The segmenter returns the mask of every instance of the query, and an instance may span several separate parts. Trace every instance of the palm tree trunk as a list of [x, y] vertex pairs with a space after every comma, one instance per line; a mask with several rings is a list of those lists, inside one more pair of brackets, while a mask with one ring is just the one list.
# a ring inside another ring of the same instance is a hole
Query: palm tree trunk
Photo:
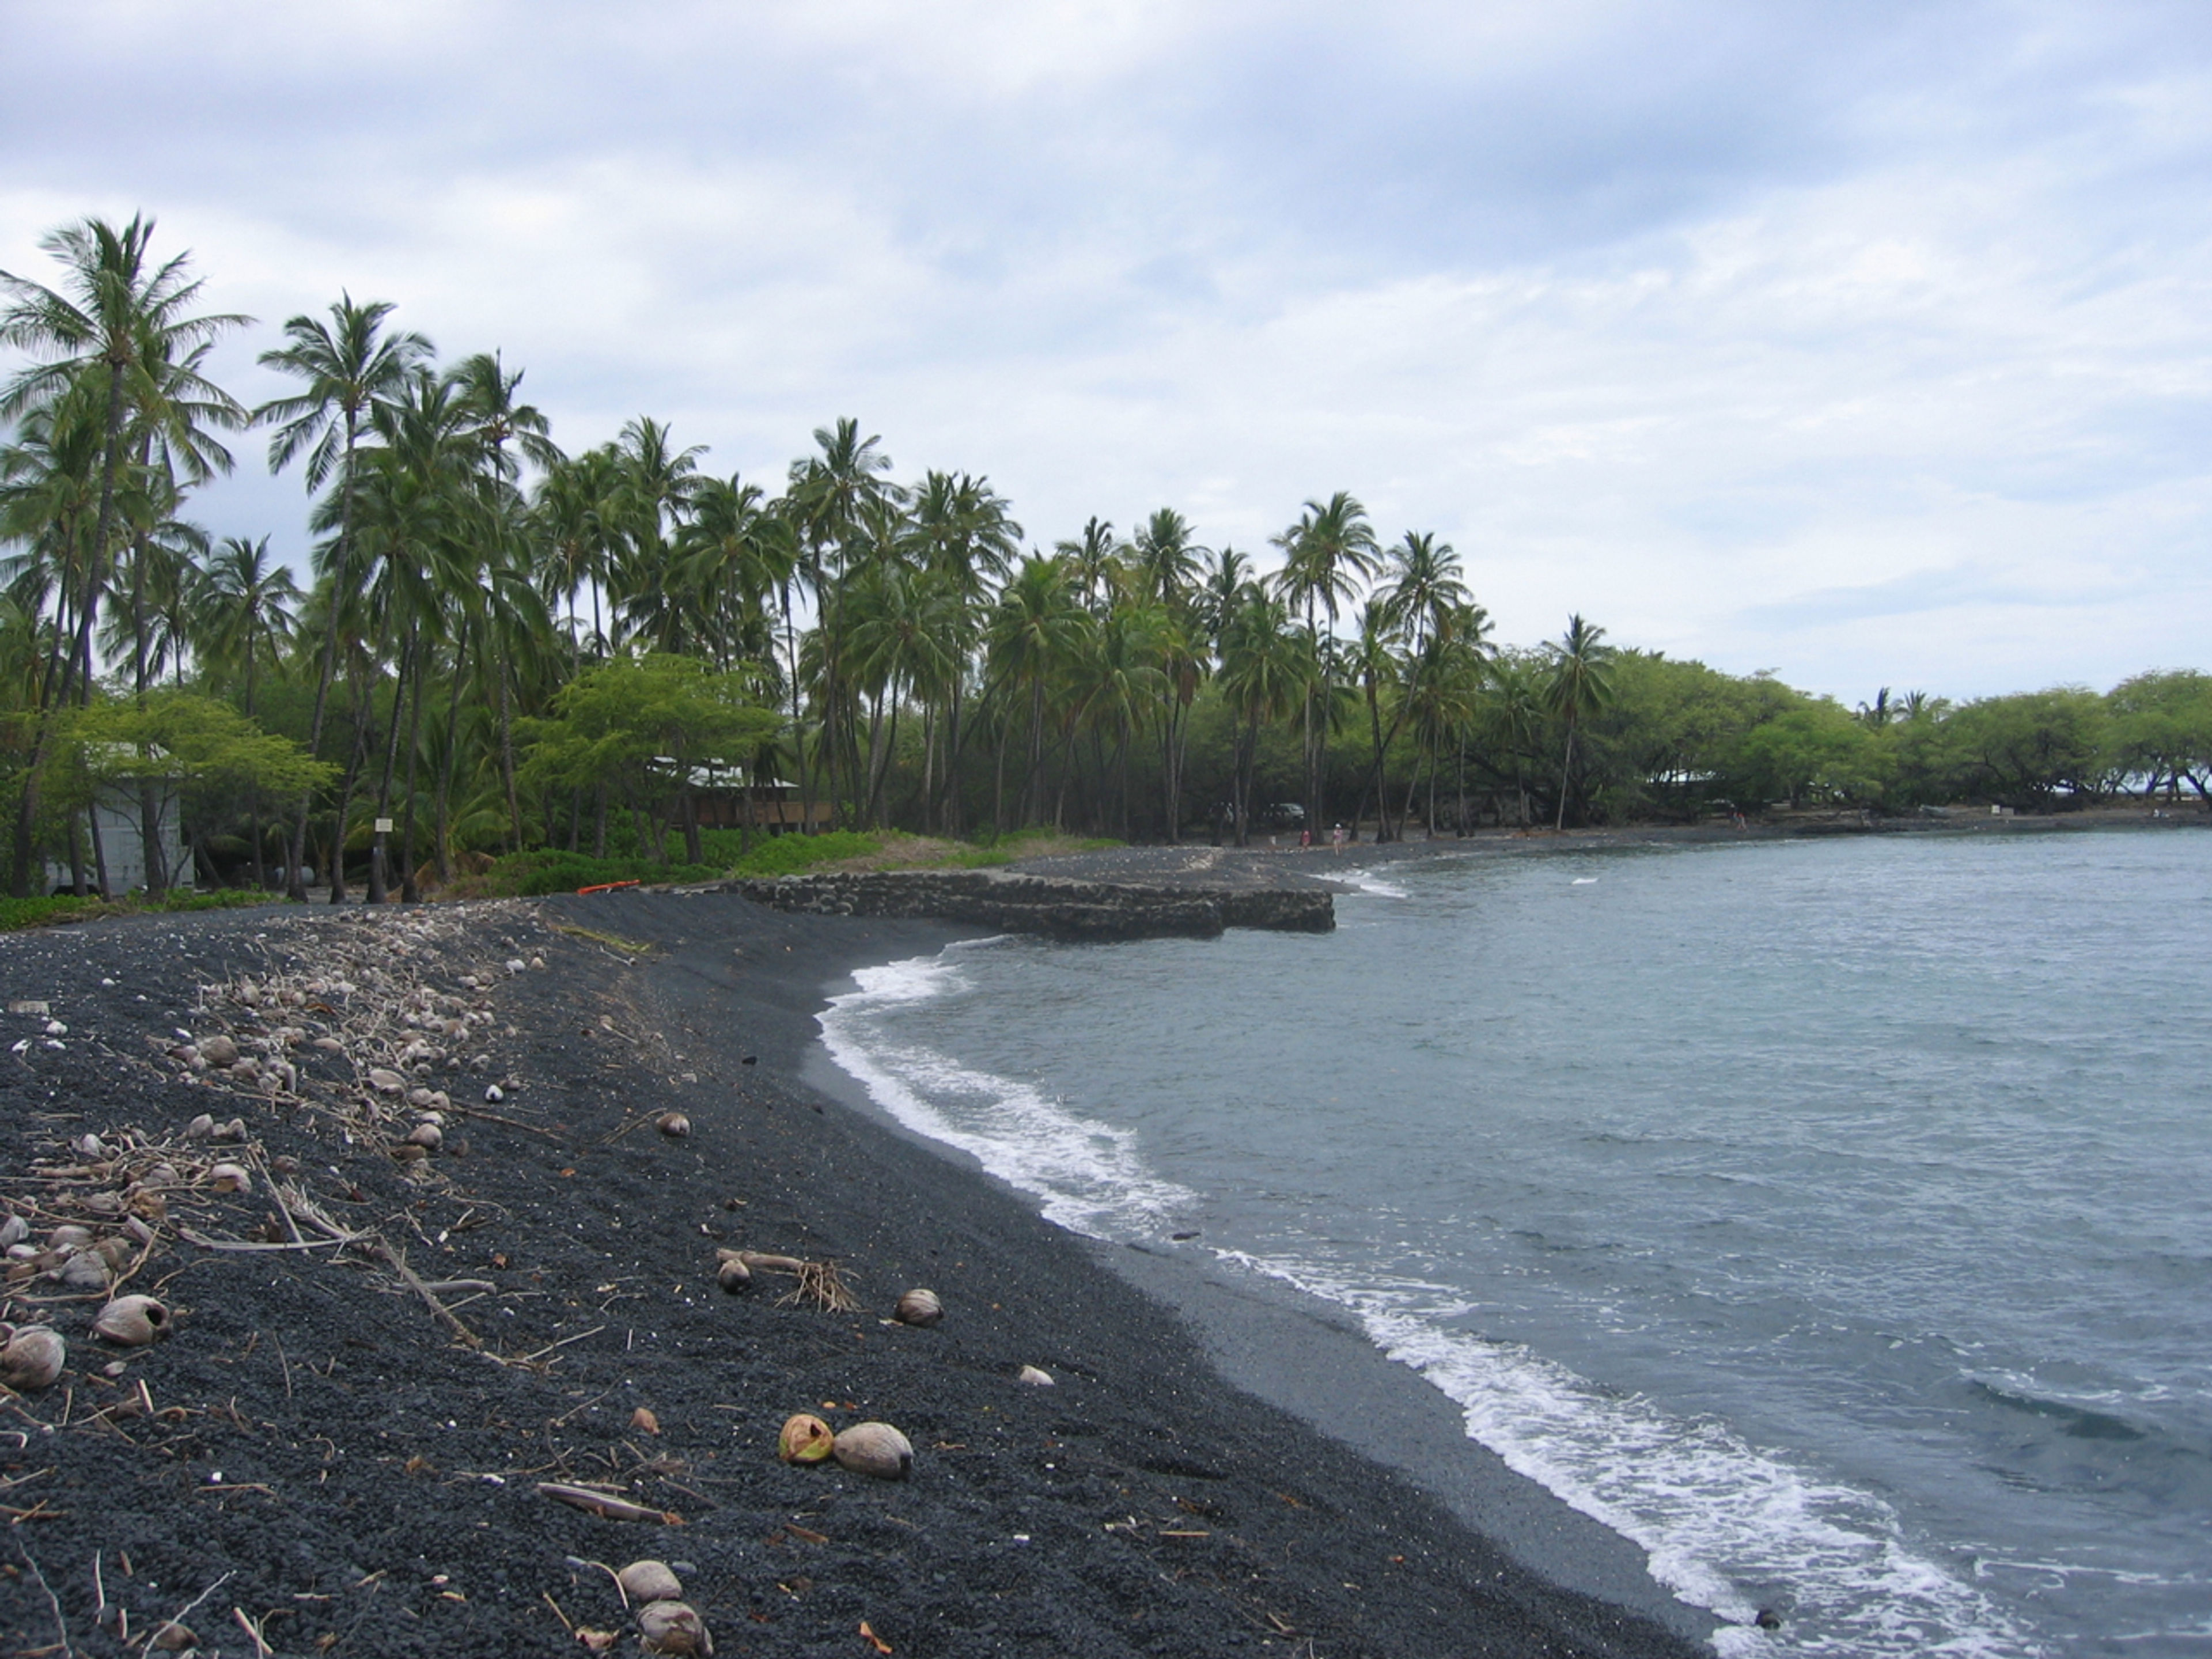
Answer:
[[1554, 833], [1563, 831], [1568, 796], [1568, 788], [1576, 730], [1576, 725], [1571, 714], [1568, 722]]
[[430, 653], [426, 649], [418, 653], [414, 694], [410, 701], [406, 767], [404, 792], [404, 816], [401, 829], [401, 900], [407, 903], [419, 902], [421, 896], [416, 872], [414, 850], [416, 810], [416, 781], [420, 748], [420, 724], [426, 689], [423, 684]]
[[[357, 438], [358, 412], [349, 406], [346, 412], [346, 441], [343, 452], [340, 531], [331, 574], [331, 589], [324, 652], [311, 718], [307, 752], [313, 757], [319, 748], [329, 690], [334, 680], [343, 599], [350, 573], [350, 532], [355, 476], [352, 460]], [[313, 788], [302, 793], [293, 839], [288, 875], [288, 897], [304, 902], [307, 896], [303, 868]], [[332, 871], [332, 902], [337, 902], [342, 888], [342, 870]], [[341, 815], [337, 845], [343, 855], [343, 818]]]

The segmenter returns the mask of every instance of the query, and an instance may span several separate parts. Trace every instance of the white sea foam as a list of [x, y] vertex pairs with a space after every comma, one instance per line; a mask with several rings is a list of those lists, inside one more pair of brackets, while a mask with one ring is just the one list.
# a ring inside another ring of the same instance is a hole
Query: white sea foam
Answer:
[[1198, 1202], [1195, 1193], [1152, 1175], [1137, 1153], [1133, 1134], [1077, 1115], [1024, 1083], [963, 1066], [927, 1046], [896, 1041], [878, 1027], [874, 1016], [891, 1007], [952, 994], [969, 986], [953, 961], [942, 955], [856, 971], [857, 990], [835, 998], [819, 1020], [831, 1059], [865, 1085], [875, 1102], [908, 1129], [969, 1153], [990, 1173], [1039, 1200], [1046, 1218], [1072, 1231], [1106, 1237], [1156, 1234]]
[[[1468, 1310], [1444, 1286], [1362, 1284], [1337, 1271], [1222, 1250], [1219, 1256], [1353, 1310], [1371, 1340], [1392, 1358], [1412, 1368], [1462, 1408], [1469, 1435], [1517, 1472], [1644, 1549], [1652, 1577], [1682, 1601], [1730, 1622], [1713, 1639], [1726, 1659], [1747, 1659], [1783, 1651], [1859, 1656], [1941, 1654], [2010, 1659], [2045, 1650], [1981, 1593], [1905, 1545], [1893, 1513], [1879, 1498], [1816, 1478], [1712, 1420], [1677, 1418], [1641, 1396], [1611, 1395], [1520, 1345], [1494, 1341], [1447, 1326]], [[1771, 1587], [1784, 1603], [1786, 1638], [1781, 1644], [1751, 1626], [1759, 1605], [1743, 1586]]]
[[1374, 871], [1364, 868], [1353, 868], [1340, 872], [1331, 871], [1328, 878], [1364, 894], [1393, 899], [1403, 899], [1408, 896], [1407, 890], [1382, 878]]
[[[1218, 1257], [1351, 1310], [1376, 1347], [1435, 1386], [1462, 1407], [1469, 1435], [1515, 1469], [1644, 1549], [1654, 1578], [1680, 1599], [1729, 1622], [1713, 1640], [1723, 1659], [1763, 1659], [1780, 1652], [1860, 1656], [1946, 1654], [1966, 1659], [2020, 1659], [2045, 1650], [1981, 1593], [1906, 1546], [1892, 1510], [1876, 1497], [1824, 1480], [1747, 1443], [1720, 1422], [1674, 1417], [1642, 1396], [1612, 1395], [1528, 1349], [1455, 1328], [1473, 1311], [1462, 1291], [1408, 1279], [1378, 1285], [1352, 1268], [1218, 1249]], [[899, 1040], [885, 1016], [899, 1006], [962, 992], [969, 983], [949, 953], [859, 971], [856, 991], [835, 998], [820, 1020], [829, 1053], [896, 1120], [916, 1132], [970, 1153], [988, 1171], [1038, 1200], [1047, 1218], [1072, 1231], [1108, 1238], [1159, 1233], [1199, 1202], [1197, 1194], [1152, 1172], [1130, 1133], [1079, 1116], [1024, 1083], [963, 1066], [927, 1046]], [[1750, 1623], [1768, 1587], [1784, 1602], [1785, 1632], [1778, 1642]]]

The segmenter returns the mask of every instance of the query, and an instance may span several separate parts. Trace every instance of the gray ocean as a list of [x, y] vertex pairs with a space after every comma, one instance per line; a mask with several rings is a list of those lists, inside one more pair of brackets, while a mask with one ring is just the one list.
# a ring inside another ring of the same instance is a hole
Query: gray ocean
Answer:
[[1774, 1607], [1781, 1630], [1724, 1629], [1724, 1654], [2212, 1656], [2212, 835], [2117, 831], [2038, 836], [1935, 836], [1407, 860], [1363, 872], [1352, 848], [1334, 933], [1075, 947], [1005, 938], [863, 972], [823, 1018], [830, 1054], [909, 1128], [964, 1150], [1066, 1227], [1109, 1240], [1169, 1241], [1346, 1309], [1377, 1346], [1457, 1402], [1472, 1439], [1641, 1547], [1660, 1583], [1732, 1622]]

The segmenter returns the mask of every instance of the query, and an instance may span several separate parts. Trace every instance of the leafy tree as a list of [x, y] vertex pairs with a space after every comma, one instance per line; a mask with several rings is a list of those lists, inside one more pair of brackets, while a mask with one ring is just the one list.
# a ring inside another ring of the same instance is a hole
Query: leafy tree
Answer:
[[749, 675], [717, 672], [696, 659], [655, 652], [641, 655], [619, 653], [582, 672], [557, 694], [552, 716], [524, 723], [529, 754], [522, 769], [526, 781], [578, 788], [605, 787], [628, 803], [637, 822], [641, 842], [673, 815], [684, 829], [687, 862], [702, 861], [696, 814], [689, 809], [696, 769], [742, 766], [781, 724], [776, 714], [757, 701]]

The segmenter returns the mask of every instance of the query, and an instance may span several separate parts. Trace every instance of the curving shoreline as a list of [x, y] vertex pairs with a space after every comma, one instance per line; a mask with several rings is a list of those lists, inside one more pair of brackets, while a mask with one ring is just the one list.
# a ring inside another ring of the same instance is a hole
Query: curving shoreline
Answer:
[[[862, 1620], [900, 1654], [1690, 1654], [1699, 1648], [1649, 1617], [1564, 1586], [1466, 1525], [1430, 1491], [1224, 1382], [1213, 1361], [1241, 1340], [1281, 1358], [1255, 1327], [1194, 1309], [1203, 1334], [1001, 1188], [822, 1094], [808, 1062], [823, 986], [860, 965], [933, 951], [964, 930], [940, 923], [776, 914], [725, 895], [657, 893], [380, 913], [277, 910], [115, 921], [0, 941], [9, 997], [46, 1001], [70, 1028], [58, 1052], [32, 1046], [0, 1072], [6, 1199], [44, 1223], [100, 1186], [52, 1174], [76, 1136], [134, 1134], [194, 1170], [187, 1120], [218, 1108], [246, 1121], [254, 1158], [429, 1279], [489, 1285], [447, 1295], [473, 1348], [428, 1310], [387, 1257], [353, 1246], [245, 1253], [194, 1246], [179, 1233], [252, 1243], [279, 1224], [264, 1194], [177, 1193], [143, 1274], [177, 1305], [175, 1332], [155, 1348], [111, 1356], [88, 1339], [90, 1304], [41, 1305], [72, 1349], [64, 1382], [8, 1407], [30, 1458], [0, 1447], [1, 1501], [40, 1512], [12, 1530], [27, 1553], [0, 1582], [0, 1636], [11, 1646], [119, 1647], [112, 1610], [127, 1607], [136, 1632], [214, 1584], [192, 1620], [205, 1642], [240, 1644], [234, 1609], [286, 1650], [436, 1655], [580, 1651], [567, 1626], [622, 1631], [625, 1615], [592, 1561], [675, 1559], [725, 1652], [799, 1655], [859, 1646]], [[329, 990], [295, 1018], [356, 1036], [359, 1009], [386, 979], [482, 1012], [457, 1069], [428, 1060], [454, 1103], [437, 1154], [404, 1164], [387, 1150], [404, 1120], [385, 1107], [364, 1119], [359, 1056], [289, 1042], [298, 1086], [270, 1095], [173, 1060], [174, 1030], [270, 1030], [238, 989], [319, 976]], [[895, 1486], [775, 1462], [775, 1426], [794, 1409], [897, 1422], [918, 1449], [914, 1479]], [[857, 1315], [822, 1314], [713, 1290], [715, 1247], [784, 1250], [842, 1263], [864, 1297]], [[536, 1481], [596, 1478], [686, 1522], [679, 1529], [610, 1522], [538, 1498]], [[951, 1312], [930, 1332], [881, 1322], [909, 1283], [937, 1288]], [[676, 1107], [694, 1124], [682, 1140], [656, 1134], [650, 1117]], [[1049, 1390], [1014, 1382], [1023, 1364], [1054, 1374]], [[507, 1085], [493, 1105], [464, 1091], [489, 1076]], [[1431, 1412], [1437, 1443], [1468, 1443]], [[1390, 1432], [1380, 1401], [1360, 1420]]]

